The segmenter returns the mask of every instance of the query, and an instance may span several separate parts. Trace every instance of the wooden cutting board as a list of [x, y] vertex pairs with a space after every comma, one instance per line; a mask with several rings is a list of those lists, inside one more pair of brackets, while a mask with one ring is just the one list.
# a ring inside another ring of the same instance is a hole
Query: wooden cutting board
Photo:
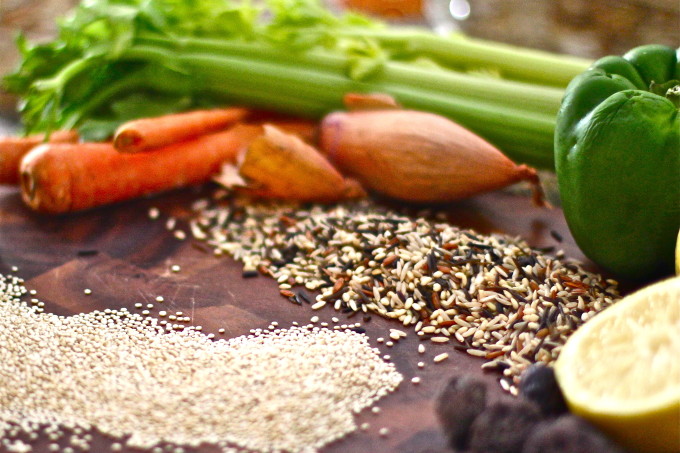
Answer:
[[[180, 191], [82, 213], [55, 217], [35, 214], [23, 206], [17, 188], [0, 186], [0, 273], [7, 274], [16, 266], [14, 274], [24, 278], [29, 289], [35, 289], [39, 299], [45, 302], [46, 311], [64, 315], [103, 309], [126, 307], [134, 312], [136, 303], [152, 303], [158, 294], [166, 299], [153, 310], [182, 311], [192, 317], [193, 324], [203, 326], [203, 331], [224, 338], [247, 334], [251, 328], [265, 328], [274, 320], [283, 328], [294, 322], [307, 323], [314, 314], [328, 322], [336, 315], [345, 324], [346, 316], [329, 308], [314, 312], [306, 305], [298, 306], [279, 295], [277, 283], [265, 277], [243, 279], [240, 264], [229, 258], [217, 258], [199, 249], [193, 239], [178, 240], [164, 227], [167, 217], [187, 218], [191, 202], [209, 193], [209, 189]], [[370, 429], [358, 431], [324, 449], [328, 453], [371, 451], [375, 453], [436, 451], [445, 445], [434, 415], [433, 402], [436, 394], [449, 377], [456, 373], [467, 372], [482, 376], [488, 384], [491, 399], [510, 398], [501, 391], [495, 374], [482, 372], [482, 360], [454, 350], [452, 346], [428, 344], [424, 356], [417, 353], [418, 340], [413, 332], [392, 347], [376, 343], [378, 337], [389, 337], [389, 328], [399, 328], [400, 324], [374, 316], [363, 324], [372, 344], [390, 356], [405, 379], [397, 391], [379, 401], [380, 414], [365, 411], [357, 416], [358, 423], [369, 422]], [[567, 256], [586, 261], [569, 234], [561, 210], [534, 207], [528, 198], [503, 192], [497, 192], [446, 206], [454, 224], [483, 233], [499, 232], [523, 237], [533, 246], [562, 248]], [[92, 451], [108, 451], [111, 440], [95, 433]], [[47, 439], [33, 442], [35, 452], [47, 451]], [[449, 352], [449, 360], [434, 364], [431, 358], [442, 352]], [[147, 216], [152, 205], [160, 210], [161, 217], [154, 221]], [[381, 427], [389, 427], [390, 434], [384, 438], [377, 433]], [[414, 375], [422, 378], [419, 386], [409, 382]], [[216, 448], [206, 447], [195, 451], [213, 452]], [[422, 360], [427, 364], [421, 371], [416, 364]], [[181, 271], [171, 272], [172, 265], [180, 265]], [[362, 321], [359, 315], [349, 321]]]

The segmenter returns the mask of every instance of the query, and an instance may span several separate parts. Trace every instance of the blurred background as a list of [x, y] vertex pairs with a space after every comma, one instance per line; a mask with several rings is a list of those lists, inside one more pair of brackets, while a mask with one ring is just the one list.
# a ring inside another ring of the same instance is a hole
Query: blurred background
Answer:
[[[652, 43], [666, 44], [676, 47], [680, 45], [680, 0], [371, 0], [327, 0], [329, 6], [338, 10], [352, 9], [399, 23], [428, 25], [441, 32], [460, 31], [472, 36], [556, 52], [594, 58], [608, 54], [620, 54], [637, 45]], [[55, 31], [55, 18], [65, 14], [77, 0], [0, 0], [0, 77], [14, 68], [18, 58], [13, 38], [22, 30], [30, 39], [38, 40], [50, 38]], [[11, 118], [14, 114], [16, 100], [0, 89], [0, 117]]]

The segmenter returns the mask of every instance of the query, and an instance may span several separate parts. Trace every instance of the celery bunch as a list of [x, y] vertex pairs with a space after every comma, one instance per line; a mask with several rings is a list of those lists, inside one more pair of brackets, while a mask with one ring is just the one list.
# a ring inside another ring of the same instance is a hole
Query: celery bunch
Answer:
[[59, 128], [78, 128], [87, 139], [105, 139], [123, 120], [215, 105], [242, 104], [315, 118], [342, 107], [342, 96], [349, 92], [383, 92], [393, 95], [404, 107], [442, 114], [478, 133], [515, 160], [544, 168], [553, 168], [553, 135], [556, 115], [566, 84], [589, 65], [587, 61], [458, 36], [441, 37], [423, 28], [399, 28], [354, 14], [335, 15], [316, 0], [268, 0], [261, 2], [230, 0], [92, 0], [84, 1], [59, 23], [59, 36], [51, 42], [34, 45], [19, 37], [22, 59], [18, 69], [4, 80], [7, 89], [21, 96], [20, 113], [27, 133], [50, 131]]

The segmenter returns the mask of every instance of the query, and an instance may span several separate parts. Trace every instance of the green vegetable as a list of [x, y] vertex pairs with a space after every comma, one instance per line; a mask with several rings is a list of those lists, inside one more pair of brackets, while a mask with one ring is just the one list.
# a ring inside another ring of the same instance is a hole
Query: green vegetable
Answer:
[[633, 49], [622, 57], [610, 56], [600, 59], [570, 83], [558, 115], [555, 137], [555, 160], [562, 206], [570, 229], [578, 245], [589, 258], [619, 277], [642, 280], [672, 273], [675, 241], [680, 227], [680, 116], [678, 110], [680, 103], [680, 50], [660, 45], [648, 45]]
[[315, 0], [268, 0], [261, 2], [226, 0], [89, 0], [79, 5], [70, 16], [59, 23], [59, 38], [46, 44], [31, 45], [21, 38], [19, 44], [23, 57], [19, 68], [5, 80], [8, 89], [22, 96], [21, 113], [26, 132], [41, 132], [59, 128], [77, 127], [90, 139], [105, 139], [119, 123], [148, 112], [171, 111], [229, 103], [243, 104], [317, 118], [342, 106], [342, 96], [348, 92], [383, 92], [393, 95], [404, 107], [440, 113], [477, 132], [516, 160], [540, 167], [553, 168], [552, 140], [557, 112], [567, 81], [587, 68], [589, 61], [455, 36], [441, 37], [425, 29], [391, 27], [354, 14], [336, 16]]

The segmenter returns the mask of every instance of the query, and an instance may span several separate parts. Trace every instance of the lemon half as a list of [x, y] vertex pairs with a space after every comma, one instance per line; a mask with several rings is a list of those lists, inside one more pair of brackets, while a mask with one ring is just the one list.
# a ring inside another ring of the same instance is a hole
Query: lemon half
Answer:
[[680, 230], [678, 230], [678, 238], [675, 242], [675, 275], [680, 275]]
[[680, 452], [680, 277], [674, 277], [646, 287], [626, 297], [585, 323], [569, 338], [555, 364], [556, 377], [571, 411], [591, 421], [621, 445], [633, 451], [646, 452]]

